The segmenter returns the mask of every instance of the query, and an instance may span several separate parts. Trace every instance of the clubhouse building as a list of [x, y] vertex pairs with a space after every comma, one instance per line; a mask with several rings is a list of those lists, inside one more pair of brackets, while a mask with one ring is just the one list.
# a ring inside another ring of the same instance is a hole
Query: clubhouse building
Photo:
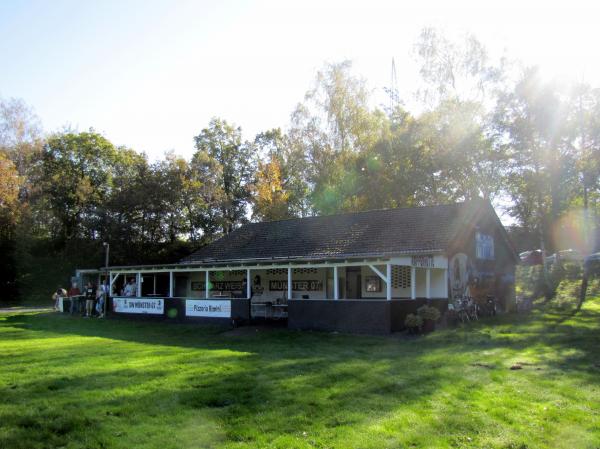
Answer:
[[[345, 332], [386, 333], [402, 330], [405, 316], [427, 302], [445, 311], [449, 302], [476, 289], [495, 296], [502, 307], [514, 300], [514, 271], [518, 258], [499, 219], [490, 203], [481, 199], [456, 204], [371, 211], [247, 224], [176, 263], [167, 265], [110, 267], [106, 269], [112, 294], [108, 303], [109, 317], [153, 318], [168, 321], [191, 321], [242, 324], [259, 320], [283, 320], [290, 329], [314, 329]], [[127, 282], [134, 286], [134, 296], [122, 296]]]

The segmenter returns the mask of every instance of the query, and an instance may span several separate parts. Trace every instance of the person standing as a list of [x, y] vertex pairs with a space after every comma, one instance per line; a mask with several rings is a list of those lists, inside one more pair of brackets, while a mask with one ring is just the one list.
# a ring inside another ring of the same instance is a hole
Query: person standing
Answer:
[[72, 315], [80, 312], [80, 306], [79, 308], [81, 292], [78, 287], [77, 283], [73, 283], [71, 287], [68, 292], [68, 296], [70, 299], [70, 314]]
[[104, 303], [102, 313], [103, 317], [105, 313], [106, 312], [106, 308], [108, 304], [108, 300], [112, 293], [112, 287], [109, 281], [109, 278], [106, 278], [103, 287], [104, 285], [103, 293], [104, 291]]
[[134, 278], [130, 278], [129, 283], [125, 286], [124, 291], [124, 296], [129, 297], [137, 296], [137, 286], [135, 282]]
[[66, 291], [60, 287], [58, 287], [56, 291], [52, 296], [52, 300], [54, 301], [54, 310], [57, 311], [62, 311], [61, 308], [61, 304], [62, 300], [66, 295]]
[[102, 283], [101, 283], [96, 293], [96, 302], [95, 309], [98, 314], [98, 318], [102, 318], [104, 314], [104, 304], [106, 296], [106, 284]]
[[85, 290], [86, 306], [86, 312], [85, 317], [91, 317], [93, 312], [94, 303], [96, 295], [96, 287], [91, 283], [93, 282], [88, 282], [88, 283]]

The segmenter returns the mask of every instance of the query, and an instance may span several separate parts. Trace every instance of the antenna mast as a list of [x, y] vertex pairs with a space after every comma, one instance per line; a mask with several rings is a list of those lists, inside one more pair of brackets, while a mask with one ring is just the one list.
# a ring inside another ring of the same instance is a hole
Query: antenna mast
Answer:
[[391, 71], [391, 83], [389, 91], [390, 103], [390, 113], [393, 113], [397, 107], [399, 103], [398, 85], [397, 78], [395, 63], [394, 57], [392, 58]]

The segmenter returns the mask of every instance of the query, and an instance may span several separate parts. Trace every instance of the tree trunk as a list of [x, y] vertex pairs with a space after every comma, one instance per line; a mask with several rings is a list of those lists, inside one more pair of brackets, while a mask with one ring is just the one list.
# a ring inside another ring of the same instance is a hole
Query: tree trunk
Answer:
[[582, 280], [579, 298], [579, 300], [577, 305], [576, 312], [578, 312], [581, 308], [586, 298], [587, 289], [588, 283], [588, 275], [585, 271]]

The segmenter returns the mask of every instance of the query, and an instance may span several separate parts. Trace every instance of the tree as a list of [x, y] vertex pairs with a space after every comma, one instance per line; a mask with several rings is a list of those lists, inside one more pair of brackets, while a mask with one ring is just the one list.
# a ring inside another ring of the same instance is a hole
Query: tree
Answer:
[[573, 146], [575, 162], [575, 168], [578, 174], [579, 185], [575, 189], [574, 202], [577, 203], [579, 198], [584, 211], [584, 217], [585, 251], [592, 250], [589, 234], [593, 225], [590, 215], [591, 208], [596, 216], [600, 184], [599, 180], [600, 176], [600, 89], [595, 89], [584, 83], [578, 83], [572, 87], [569, 98], [568, 128], [570, 132], [569, 139]]
[[289, 133], [291, 145], [304, 154], [307, 168], [306, 175], [306, 182], [310, 190], [310, 201], [313, 211], [319, 213], [360, 210], [366, 207], [358, 190], [357, 165], [360, 153], [372, 147], [380, 138], [387, 125], [385, 115], [377, 109], [373, 110], [369, 106], [370, 94], [364, 81], [351, 73], [351, 62], [345, 61], [337, 64], [327, 64], [317, 75], [314, 88], [307, 92], [304, 103], [297, 106], [292, 116], [292, 126]]
[[50, 137], [44, 146], [41, 158], [41, 174], [42, 194], [47, 200], [52, 213], [53, 235], [63, 242], [75, 237], [97, 238], [98, 221], [105, 203], [111, 193], [113, 176], [117, 160], [117, 153], [114, 146], [103, 136], [91, 130], [89, 132], [56, 134]]
[[[534, 68], [526, 70], [513, 89], [500, 97], [496, 114], [497, 131], [503, 140], [508, 155], [509, 167], [507, 174], [507, 187], [513, 203], [510, 209], [511, 213], [522, 225], [537, 232], [543, 256], [545, 278], [548, 282], [548, 273], [545, 260], [545, 251], [554, 249], [550, 234], [551, 226], [555, 223], [568, 204], [567, 198], [572, 184], [574, 172], [574, 161], [567, 130], [567, 109], [557, 86], [542, 82], [538, 70]], [[550, 285], [547, 281], [548, 290], [546, 294], [550, 296]]]
[[305, 98], [316, 117], [325, 122], [323, 128], [331, 139], [330, 144], [333, 149], [341, 152], [354, 150], [358, 151], [372, 145], [377, 138], [377, 129], [373, 125], [376, 117], [372, 115], [369, 104], [370, 94], [363, 79], [353, 76], [351, 72], [352, 63], [348, 60], [338, 63], [328, 64], [321, 70], [317, 74], [314, 87], [306, 93]]
[[259, 162], [253, 191], [254, 197], [254, 203], [253, 216], [261, 220], [273, 220], [306, 215], [307, 206], [307, 185], [305, 176], [307, 169], [307, 160], [301, 148], [293, 145], [289, 136], [282, 133], [281, 129], [273, 129], [257, 135], [254, 141], [254, 151], [263, 162]]
[[259, 162], [255, 187], [255, 194], [253, 215], [261, 220], [271, 221], [289, 217], [288, 201], [289, 195], [284, 189], [282, 182], [281, 168], [279, 163], [275, 158], [265, 163]]
[[20, 213], [19, 190], [22, 183], [22, 179], [18, 174], [16, 167], [12, 161], [4, 154], [0, 152], [0, 239], [8, 239], [12, 238], [12, 233], [17, 222]]
[[34, 160], [39, 155], [43, 143], [41, 126], [38, 118], [30, 107], [25, 104], [23, 100], [14, 98], [8, 99], [0, 99], [0, 153], [4, 153], [13, 163], [21, 180], [19, 195], [21, 202], [25, 203], [31, 193], [32, 185], [30, 181]]
[[162, 172], [169, 196], [170, 210], [167, 215], [168, 219], [169, 238], [173, 242], [176, 235], [187, 235], [192, 242], [198, 241], [202, 236], [202, 224], [198, 218], [207, 214], [207, 204], [202, 194], [203, 185], [201, 181], [194, 176], [191, 165], [183, 158], [170, 153], [166, 155], [166, 161], [157, 166]]
[[196, 152], [192, 159], [193, 179], [202, 183], [202, 193], [203, 201], [209, 206], [206, 211], [206, 215], [201, 220], [205, 235], [213, 235], [219, 227], [225, 235], [247, 220], [248, 211], [247, 207], [250, 201], [250, 187], [256, 166], [252, 146], [242, 141], [241, 128], [229, 124], [223, 120], [215, 118], [195, 138]]
[[502, 148], [494, 145], [493, 139], [486, 135], [485, 126], [482, 122], [480, 104], [455, 100], [444, 100], [433, 110], [422, 114], [417, 120], [418, 141], [425, 153], [425, 157], [420, 159], [430, 168], [423, 174], [428, 180], [426, 188], [427, 196], [423, 199], [430, 203], [439, 203], [472, 199], [480, 197], [492, 198], [500, 191], [504, 153]]
[[455, 100], [485, 104], [495, 97], [495, 92], [505, 77], [506, 63], [503, 57], [496, 65], [491, 62], [486, 49], [473, 34], [466, 34], [459, 40], [452, 40], [435, 28], [427, 27], [423, 28], [415, 45], [416, 54], [420, 63], [419, 71], [425, 86], [417, 92], [418, 97], [426, 104], [435, 108], [438, 104], [447, 100]]

